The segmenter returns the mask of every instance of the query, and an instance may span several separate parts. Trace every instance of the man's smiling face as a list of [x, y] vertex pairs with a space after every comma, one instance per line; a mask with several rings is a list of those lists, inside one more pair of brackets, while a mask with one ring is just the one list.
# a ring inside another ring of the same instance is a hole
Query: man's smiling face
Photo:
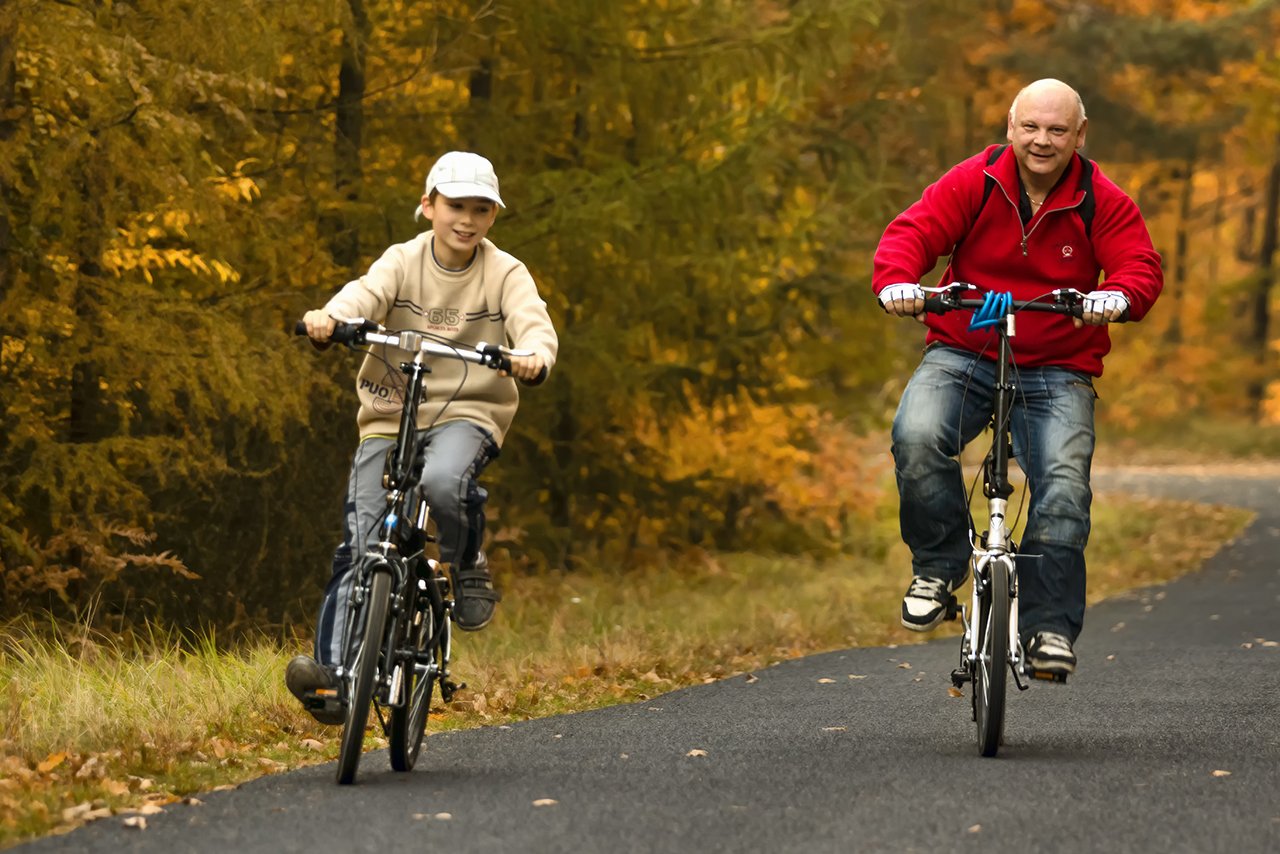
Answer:
[[1012, 144], [1024, 182], [1037, 185], [1043, 190], [1050, 189], [1065, 169], [1075, 151], [1084, 144], [1087, 121], [1080, 121], [1078, 103], [1072, 92], [1064, 86], [1030, 87], [1020, 96], [1008, 121], [1007, 137]]

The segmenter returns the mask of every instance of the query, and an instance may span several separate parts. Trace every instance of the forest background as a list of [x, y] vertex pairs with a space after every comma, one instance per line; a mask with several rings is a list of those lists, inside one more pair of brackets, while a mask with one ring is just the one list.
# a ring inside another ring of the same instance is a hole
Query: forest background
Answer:
[[1166, 267], [1166, 292], [1147, 322], [1116, 329], [1098, 416], [1110, 435], [1194, 435], [1198, 423], [1238, 423], [1255, 440], [1280, 419], [1272, 290], [1280, 190], [1280, 3], [1230, 0], [754, 0], [542, 0], [526, 3], [383, 0], [3, 0], [0, 20], [0, 618], [44, 608], [119, 631], [143, 619], [230, 629], [309, 624], [339, 532], [340, 496], [354, 444], [354, 353], [318, 353], [290, 334], [295, 320], [363, 271], [389, 245], [418, 233], [412, 215], [428, 166], [446, 149], [475, 149], [495, 161], [507, 205], [490, 237], [531, 267], [562, 338], [559, 365], [547, 386], [524, 392], [515, 428], [490, 475], [490, 553], [505, 572], [590, 563], [617, 571], [733, 550], [834, 553], [866, 548], [884, 466], [884, 429], [920, 351], [922, 327], [886, 318], [869, 293], [870, 257], [886, 223], [953, 163], [1004, 137], [1006, 109], [1022, 84], [1052, 75], [1080, 90], [1090, 117], [1087, 154], [1140, 203]]

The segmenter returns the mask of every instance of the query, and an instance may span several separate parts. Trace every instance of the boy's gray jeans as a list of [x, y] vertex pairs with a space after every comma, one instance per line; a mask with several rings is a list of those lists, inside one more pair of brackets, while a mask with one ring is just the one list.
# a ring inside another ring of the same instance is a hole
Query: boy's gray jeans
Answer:
[[[420, 433], [426, 438], [423, 474], [420, 484], [434, 520], [441, 561], [461, 570], [487, 566], [487, 559], [481, 548], [485, 524], [484, 505], [488, 494], [476, 481], [487, 464], [499, 454], [498, 446], [489, 432], [470, 421], [452, 421]], [[352, 465], [344, 507], [344, 538], [334, 555], [332, 576], [325, 589], [316, 630], [315, 657], [320, 664], [332, 667], [340, 662], [355, 569], [362, 555], [378, 543], [379, 525], [388, 507], [382, 481], [386, 452], [396, 443], [393, 438], [377, 436], [364, 439], [357, 448]]]

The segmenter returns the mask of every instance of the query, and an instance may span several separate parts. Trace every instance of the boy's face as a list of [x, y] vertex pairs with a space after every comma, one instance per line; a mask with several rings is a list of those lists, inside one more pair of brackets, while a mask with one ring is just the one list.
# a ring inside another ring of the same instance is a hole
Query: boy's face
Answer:
[[478, 197], [450, 198], [437, 193], [433, 202], [427, 195], [422, 198], [423, 213], [432, 222], [434, 235], [454, 252], [468, 257], [485, 237], [495, 221], [498, 207], [492, 200]]

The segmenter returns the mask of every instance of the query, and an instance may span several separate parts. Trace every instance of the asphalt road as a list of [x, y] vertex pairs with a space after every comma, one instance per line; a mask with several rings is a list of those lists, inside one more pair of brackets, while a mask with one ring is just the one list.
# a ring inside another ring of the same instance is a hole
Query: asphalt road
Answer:
[[1066, 686], [1039, 683], [1010, 697], [1005, 745], [995, 760], [976, 753], [968, 698], [951, 698], [948, 677], [959, 651], [955, 639], [895, 648], [854, 649], [790, 661], [746, 677], [673, 692], [639, 704], [430, 737], [414, 774], [393, 774], [383, 752], [365, 755], [358, 787], [335, 787], [332, 764], [261, 778], [232, 791], [203, 794], [204, 806], [171, 806], [143, 831], [125, 830], [119, 816], [24, 846], [34, 851], [123, 852], [459, 851], [463, 852], [1145, 852], [1280, 852], [1280, 647], [1264, 644], [1280, 640], [1280, 479], [1159, 478], [1099, 472], [1095, 485], [1253, 506], [1261, 516], [1243, 535], [1190, 577], [1089, 609], [1077, 676]]

